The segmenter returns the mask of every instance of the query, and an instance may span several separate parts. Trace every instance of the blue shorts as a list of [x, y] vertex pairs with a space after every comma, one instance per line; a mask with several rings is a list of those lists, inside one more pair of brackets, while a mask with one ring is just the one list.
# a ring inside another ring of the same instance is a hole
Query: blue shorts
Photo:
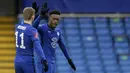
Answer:
[[15, 62], [15, 73], [35, 73], [35, 67], [33, 62], [26, 62], [28, 63], [24, 62]]

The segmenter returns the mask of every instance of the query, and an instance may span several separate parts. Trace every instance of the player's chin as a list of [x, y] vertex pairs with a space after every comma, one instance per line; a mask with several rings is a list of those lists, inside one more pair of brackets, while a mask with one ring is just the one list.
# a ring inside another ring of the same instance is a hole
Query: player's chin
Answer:
[[53, 26], [53, 28], [56, 28], [56, 26]]

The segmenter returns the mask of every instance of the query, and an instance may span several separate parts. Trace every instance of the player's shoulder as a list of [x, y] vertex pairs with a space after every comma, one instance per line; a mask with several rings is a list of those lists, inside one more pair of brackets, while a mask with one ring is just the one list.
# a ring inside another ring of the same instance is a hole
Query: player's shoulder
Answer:
[[16, 28], [20, 25], [22, 24], [15, 24], [15, 28]]
[[30, 31], [36, 31], [37, 33], [37, 29], [31, 26], [27, 29]]
[[56, 28], [55, 31], [60, 32], [61, 32], [60, 28]]
[[26, 29], [26, 34], [30, 36], [35, 35], [33, 34], [38, 33], [37, 29], [31, 26], [32, 27], [28, 27], [27, 31]]
[[45, 27], [47, 25], [45, 24], [40, 24], [39, 27]]
[[38, 27], [38, 29], [42, 29], [46, 28], [46, 25], [48, 24], [40, 24]]

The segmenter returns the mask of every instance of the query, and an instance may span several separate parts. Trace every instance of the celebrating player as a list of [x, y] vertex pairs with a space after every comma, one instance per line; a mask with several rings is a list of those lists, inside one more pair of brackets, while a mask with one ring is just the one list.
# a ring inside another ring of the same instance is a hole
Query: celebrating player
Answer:
[[[60, 30], [57, 30], [56, 28], [59, 22], [60, 18], [60, 12], [55, 10], [53, 12], [52, 10], [49, 14], [49, 20], [48, 24], [44, 24], [39, 26], [40, 27], [36, 27], [39, 33], [41, 38], [41, 42], [45, 55], [47, 59], [49, 68], [47, 72], [45, 73], [56, 73], [56, 60], [55, 51], [57, 43], [59, 45], [61, 49], [68, 61], [68, 62], [73, 69], [76, 70], [76, 68], [74, 64], [68, 54], [65, 46], [61, 38], [61, 34]], [[40, 62], [40, 58], [38, 56], [34, 57], [36, 58], [36, 69], [37, 73], [44, 73], [42, 65], [38, 62]], [[35, 21], [34, 26], [38, 26], [40, 18], [39, 16]]]
[[25, 23], [16, 25], [15, 29], [16, 43], [16, 50], [15, 65], [15, 72], [18, 73], [35, 73], [34, 60], [33, 50], [35, 49], [36, 53], [37, 52], [41, 59], [39, 60], [41, 60], [40, 64], [42, 65], [43, 63], [44, 67], [44, 68], [45, 73], [48, 69], [48, 63], [44, 54], [42, 47], [41, 47], [39, 39], [37, 30], [33, 27], [31, 26], [35, 16], [35, 10], [31, 7], [28, 7], [24, 8], [23, 12], [24, 22]]

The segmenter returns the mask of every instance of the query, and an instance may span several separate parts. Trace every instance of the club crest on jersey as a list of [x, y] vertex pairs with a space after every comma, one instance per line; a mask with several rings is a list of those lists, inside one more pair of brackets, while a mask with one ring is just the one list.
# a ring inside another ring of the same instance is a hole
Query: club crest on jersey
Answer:
[[57, 33], [58, 37], [60, 34], [58, 31]]
[[48, 31], [48, 33], [51, 33], [51, 31]]
[[34, 36], [36, 38], [38, 38], [38, 33], [35, 33]]

